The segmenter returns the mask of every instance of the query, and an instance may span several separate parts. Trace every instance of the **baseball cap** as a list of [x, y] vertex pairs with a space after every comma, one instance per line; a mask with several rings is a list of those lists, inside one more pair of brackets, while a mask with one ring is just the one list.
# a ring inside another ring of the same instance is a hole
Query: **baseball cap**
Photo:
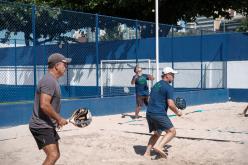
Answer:
[[62, 55], [63, 54], [58, 53], [55, 53], [51, 54], [48, 58], [48, 65], [54, 65], [60, 62], [69, 63], [70, 63], [72, 59], [71, 58], [67, 58]]
[[166, 67], [164, 68], [163, 69], [162, 74], [166, 74], [170, 73], [177, 74], [179, 72], [175, 70], [170, 67]]

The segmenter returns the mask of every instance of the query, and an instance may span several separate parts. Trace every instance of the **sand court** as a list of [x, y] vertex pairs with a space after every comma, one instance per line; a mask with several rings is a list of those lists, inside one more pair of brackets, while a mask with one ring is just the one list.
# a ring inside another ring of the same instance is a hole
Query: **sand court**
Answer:
[[[188, 107], [183, 113], [189, 113], [181, 118], [172, 116], [171, 119], [177, 130], [177, 136], [167, 145], [165, 149], [168, 155], [166, 159], [157, 157], [156, 153], [152, 151], [152, 157], [148, 158], [141, 156], [144, 154], [149, 137], [148, 128], [145, 117], [134, 120], [129, 117], [122, 118], [120, 114], [115, 115], [94, 117], [90, 126], [83, 128], [76, 128], [71, 123], [58, 132], [61, 138], [60, 143], [61, 156], [57, 163], [61, 165], [83, 164], [88, 165], [107, 165], [111, 164], [118, 165], [126, 164], [128, 165], [139, 164], [146, 165], [155, 164], [160, 165], [168, 163], [173, 165], [182, 164], [223, 164], [244, 165], [248, 164], [248, 118], [240, 115], [248, 103], [226, 102], [228, 103], [208, 104]], [[41, 164], [45, 157], [44, 152], [38, 150], [35, 142], [28, 129], [28, 125], [21, 125], [16, 127], [0, 128], [0, 164], [9, 164], [13, 165], [22, 164]], [[170, 110], [170, 115], [174, 114]], [[145, 116], [144, 112], [140, 115]]]

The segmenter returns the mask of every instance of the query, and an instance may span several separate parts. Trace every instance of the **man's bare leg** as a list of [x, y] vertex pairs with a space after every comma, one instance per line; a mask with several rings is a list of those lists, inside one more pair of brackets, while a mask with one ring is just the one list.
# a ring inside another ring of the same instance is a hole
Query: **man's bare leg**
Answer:
[[162, 157], [166, 158], [167, 155], [164, 153], [163, 149], [165, 145], [173, 139], [174, 136], [175, 138], [176, 132], [176, 131], [174, 127], [170, 129], [169, 129], [164, 136], [161, 140], [157, 147], [154, 147], [154, 150], [159, 153]]
[[57, 142], [56, 144], [52, 144], [46, 145], [43, 149], [46, 154], [46, 158], [43, 163], [43, 165], [55, 165], [56, 161], [59, 159], [60, 155], [59, 146]]
[[245, 117], [248, 116], [248, 114], [246, 114], [248, 110], [248, 105], [243, 112], [243, 113]]
[[156, 143], [160, 136], [161, 135], [156, 132], [154, 132], [154, 133], [150, 138], [148, 143], [147, 148], [143, 156], [147, 157], [151, 156], [151, 150]]
[[135, 113], [135, 118], [138, 118], [139, 117], [139, 113], [141, 109], [141, 106], [136, 106]]

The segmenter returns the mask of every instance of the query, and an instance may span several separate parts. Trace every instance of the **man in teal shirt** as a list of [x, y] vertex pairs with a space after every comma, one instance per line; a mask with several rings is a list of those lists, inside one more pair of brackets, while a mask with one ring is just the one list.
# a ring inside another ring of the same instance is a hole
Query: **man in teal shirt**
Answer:
[[[146, 116], [149, 128], [149, 132], [154, 132], [154, 133], [149, 140], [147, 148], [145, 153], [144, 156], [150, 156], [151, 149], [153, 148], [155, 152], [157, 152], [161, 156], [165, 158], [167, 157], [166, 153], [163, 150], [164, 146], [176, 135], [176, 131], [174, 127], [167, 114], [168, 106], [176, 115], [181, 116], [182, 114], [181, 110], [177, 109], [173, 100], [173, 97], [174, 89], [170, 84], [174, 79], [174, 74], [178, 73], [178, 72], [169, 67], [167, 67], [163, 69], [162, 76], [162, 80], [161, 80], [155, 84], [152, 88], [148, 105]], [[164, 130], [166, 133], [159, 144], [155, 147], [154, 146], [161, 135]]]
[[143, 74], [142, 72], [142, 68], [138, 66], [137, 65], [134, 69], [135, 74], [132, 79], [131, 84], [134, 85], [135, 83], [136, 99], [136, 105], [135, 114], [135, 118], [137, 118], [139, 117], [139, 113], [141, 109], [141, 108], [145, 103], [146, 107], [148, 105], [149, 89], [148, 87], [147, 80], [154, 80], [154, 77], [151, 75], [147, 74]]

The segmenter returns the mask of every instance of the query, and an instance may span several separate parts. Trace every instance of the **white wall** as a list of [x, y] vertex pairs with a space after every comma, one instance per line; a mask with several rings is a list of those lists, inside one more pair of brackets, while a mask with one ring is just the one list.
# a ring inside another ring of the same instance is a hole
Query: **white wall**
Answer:
[[248, 87], [248, 61], [229, 61], [227, 64], [227, 88], [240, 88], [247, 89]]
[[[174, 68], [180, 72], [175, 77], [174, 86], [180, 88], [186, 87], [189, 88], [201, 88], [201, 80], [203, 81], [202, 84], [204, 88], [221, 88], [223, 84], [223, 62], [210, 62], [212, 63], [204, 62], [203, 67], [204, 70], [202, 80], [201, 77], [201, 63], [197, 62], [183, 62], [179, 63], [174, 63]], [[107, 86], [128, 87], [133, 87], [130, 82], [134, 74], [133, 69], [136, 64], [134, 60], [134, 62], [127, 63], [116, 63], [106, 64], [101, 67], [103, 67], [102, 72], [99, 73], [99, 85]], [[97, 82], [95, 65], [77, 65], [75, 66], [69, 66], [69, 72], [59, 79], [59, 83], [62, 85], [67, 85], [67, 78], [71, 86], [95, 86]], [[11, 68], [7, 67], [3, 68], [0, 67], [0, 84], [15, 85], [15, 78], [17, 78], [17, 85], [33, 85], [33, 67], [22, 66], [18, 66], [16, 69], [17, 77], [15, 77], [15, 68]], [[240, 78], [235, 79], [228, 77], [228, 83], [229, 87], [234, 87], [236, 86], [240, 88], [240, 85], [235, 81], [242, 82], [239, 80], [246, 82], [246, 89], [248, 85], [248, 80], [244, 76], [239, 77], [240, 73], [235, 75]], [[156, 66], [154, 62], [150, 62], [150, 69], [148, 69], [148, 62], [144, 62], [139, 65], [143, 68], [143, 73], [156, 75]], [[47, 70], [47, 66], [37, 66], [37, 83]], [[230, 63], [228, 69], [228, 73], [234, 70], [229, 67], [233, 67], [241, 70], [238, 72], [244, 72], [245, 68], [241, 69], [239, 68], [241, 64], [237, 64], [239, 67], [230, 65], [234, 63]], [[160, 63], [160, 74], [161, 76], [162, 68], [167, 66], [171, 67], [172, 63]], [[241, 66], [245, 67], [246, 63]], [[101, 79], [101, 73], [102, 73], [102, 82]]]

